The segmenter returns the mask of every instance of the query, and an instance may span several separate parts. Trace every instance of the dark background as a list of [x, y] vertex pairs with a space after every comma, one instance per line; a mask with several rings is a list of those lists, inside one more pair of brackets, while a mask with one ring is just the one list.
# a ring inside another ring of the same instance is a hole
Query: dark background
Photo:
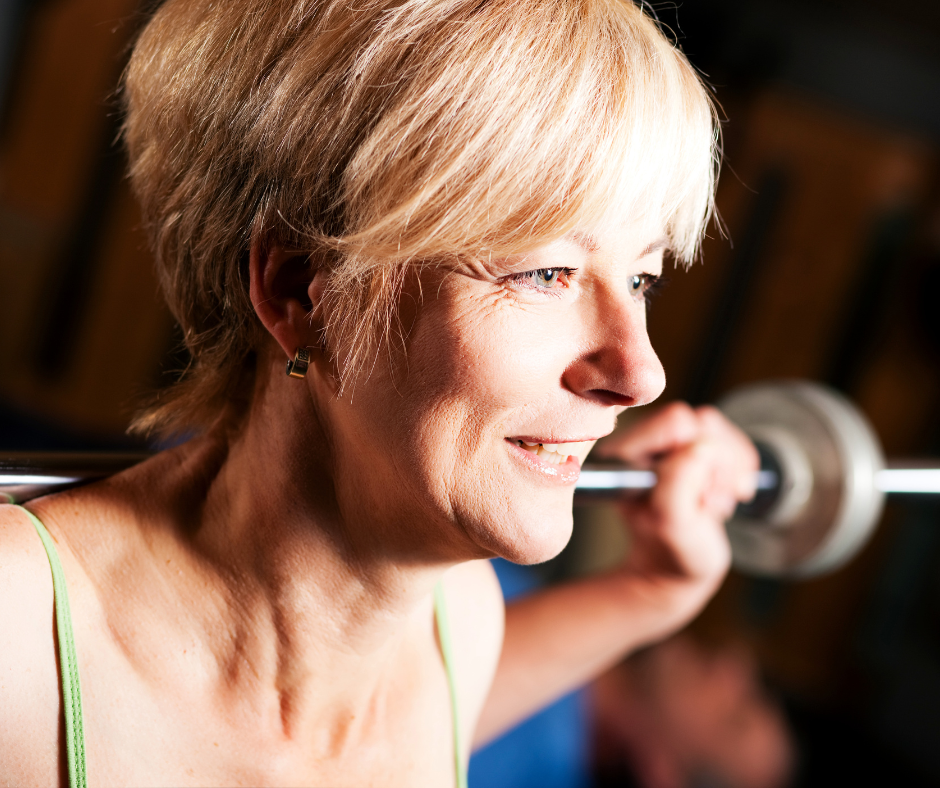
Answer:
[[[823, 381], [848, 394], [872, 420], [889, 456], [940, 455], [940, 157], [940, 1], [882, 3], [871, 0], [689, 0], [684, 5], [650, 4], [712, 86], [723, 109], [726, 161], [717, 199], [727, 237], [713, 228], [700, 265], [672, 274], [673, 282], [650, 310], [651, 332], [669, 375], [667, 396], [707, 402], [740, 382], [795, 376]], [[0, 6], [0, 449], [127, 447], [133, 443], [123, 432], [140, 394], [171, 379], [183, 363], [174, 327], [159, 299], [138, 217], [124, 178], [113, 92], [130, 40], [148, 5], [130, 0], [8, 0]], [[731, 576], [693, 629], [700, 638], [717, 642], [744, 639], [757, 651], [767, 680], [784, 696], [805, 752], [800, 785], [940, 785], [940, 510], [930, 501], [891, 501], [875, 538], [858, 559], [832, 576], [798, 584]]]

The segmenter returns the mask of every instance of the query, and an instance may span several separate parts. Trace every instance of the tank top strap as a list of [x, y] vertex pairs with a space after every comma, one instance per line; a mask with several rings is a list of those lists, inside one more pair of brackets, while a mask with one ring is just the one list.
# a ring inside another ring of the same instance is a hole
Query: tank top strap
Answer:
[[449, 687], [452, 716], [452, 724], [457, 788], [467, 788], [467, 772], [463, 762], [459, 721], [458, 702], [454, 670], [453, 650], [450, 635], [445, 596], [442, 581], [436, 585], [434, 592], [434, 599], [435, 617], [444, 665]]
[[53, 539], [39, 519], [30, 511], [22, 507], [18, 507], [26, 514], [35, 528], [44, 546], [50, 565], [53, 581], [55, 616], [59, 655], [59, 667], [65, 722], [65, 739], [70, 788], [86, 788], [85, 748], [79, 675], [69, 602], [63, 568]]

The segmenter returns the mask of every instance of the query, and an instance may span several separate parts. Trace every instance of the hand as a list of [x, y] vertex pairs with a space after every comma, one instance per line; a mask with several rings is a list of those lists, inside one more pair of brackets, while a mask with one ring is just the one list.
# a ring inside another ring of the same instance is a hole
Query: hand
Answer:
[[622, 571], [633, 578], [664, 607], [664, 628], [670, 618], [678, 625], [694, 615], [717, 588], [730, 565], [730, 548], [723, 526], [739, 502], [753, 498], [759, 461], [756, 449], [746, 435], [713, 407], [692, 408], [684, 403], [674, 403], [599, 446], [597, 455], [657, 471], [658, 483], [648, 495], [623, 501], [622, 507], [631, 535], [631, 547]]

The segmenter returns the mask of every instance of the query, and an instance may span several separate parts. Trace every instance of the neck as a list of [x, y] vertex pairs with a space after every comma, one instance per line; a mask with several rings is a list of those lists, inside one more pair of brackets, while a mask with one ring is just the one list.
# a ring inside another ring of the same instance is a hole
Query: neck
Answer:
[[[235, 432], [220, 425], [205, 436], [177, 449], [180, 486], [167, 490], [174, 509], [167, 522], [185, 524], [181, 536], [203, 588], [210, 588], [207, 628], [226, 620], [228, 636], [211, 646], [217, 661], [233, 683], [251, 681], [276, 690], [282, 719], [286, 697], [295, 721], [320, 719], [339, 703], [344, 714], [371, 702], [392, 668], [413, 657], [416, 644], [433, 655], [432, 590], [453, 561], [409, 549], [408, 526], [369, 501], [344, 500], [336, 491], [329, 451], [329, 439], [307, 397], [279, 395], [277, 383], [258, 392], [246, 422]], [[328, 676], [329, 697], [323, 697], [323, 677]]]

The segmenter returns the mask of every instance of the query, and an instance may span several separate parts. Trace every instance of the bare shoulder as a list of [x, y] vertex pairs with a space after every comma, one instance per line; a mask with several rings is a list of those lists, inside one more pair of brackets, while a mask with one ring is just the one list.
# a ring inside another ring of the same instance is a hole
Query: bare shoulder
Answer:
[[0, 508], [0, 776], [0, 784], [55, 784], [58, 780], [59, 697], [54, 633], [54, 600], [50, 568], [42, 543], [34, 527], [23, 510], [3, 504]]
[[[25, 512], [18, 507], [0, 504], [0, 639], [7, 633], [2, 628], [3, 624], [25, 618], [24, 613], [34, 613], [41, 608], [47, 610], [49, 618], [52, 614], [53, 590], [48, 559], [38, 533]], [[0, 644], [0, 655], [6, 654]]]
[[460, 703], [462, 730], [472, 731], [489, 691], [498, 662], [502, 646], [505, 618], [505, 610], [502, 593], [494, 571], [489, 561], [481, 560], [458, 565], [447, 572], [444, 581]]

